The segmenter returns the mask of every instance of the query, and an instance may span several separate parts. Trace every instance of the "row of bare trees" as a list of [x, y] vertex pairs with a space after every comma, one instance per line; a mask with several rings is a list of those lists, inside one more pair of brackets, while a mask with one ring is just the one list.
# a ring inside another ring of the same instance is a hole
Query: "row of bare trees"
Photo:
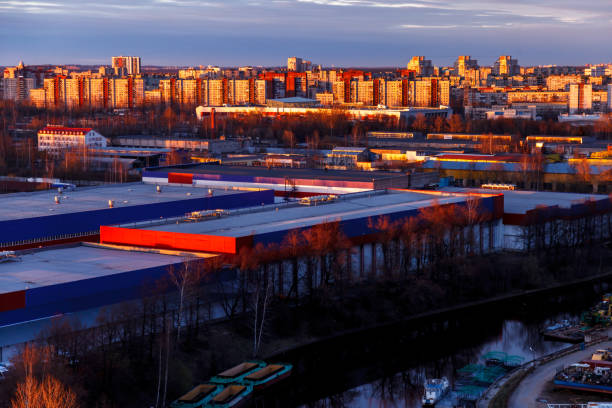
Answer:
[[[207, 261], [190, 258], [169, 270], [166, 278], [151, 285], [144, 291], [141, 300], [106, 309], [100, 314], [94, 328], [84, 329], [78, 322], [60, 321], [41, 335], [49, 357], [42, 359], [55, 364], [53, 372], [59, 385], [48, 383], [44, 374], [36, 374], [36, 388], [48, 388], [74, 397], [81, 406], [104, 407], [125, 406], [136, 401], [160, 408], [191, 385], [195, 378], [204, 378], [221, 365], [228, 364], [218, 354], [190, 364], [190, 356], [197, 350], [205, 349], [214, 337], [212, 318], [225, 317], [230, 322], [238, 322], [250, 344], [250, 356], [258, 356], [269, 342], [279, 304], [288, 304], [296, 311], [322, 303], [331, 304], [355, 297], [357, 288], [381, 284], [418, 292], [414, 302], [433, 302], [427, 296], [444, 299], [442, 288], [448, 285], [448, 293], [458, 297], [487, 292], [489, 286], [504, 280], [504, 288], [516, 280], [512, 275], [500, 276], [485, 265], [467, 275], [458, 272], [463, 264], [488, 252], [493, 242], [494, 219], [482, 206], [479, 197], [470, 197], [465, 204], [436, 205], [421, 210], [413, 217], [393, 220], [387, 216], [373, 217], [369, 223], [368, 248], [374, 248], [371, 264], [375, 267], [365, 276], [357, 276], [353, 270], [355, 253], [363, 250], [363, 242], [348, 239], [339, 221], [328, 221], [309, 228], [291, 230], [280, 244], [243, 247], [235, 257], [217, 257]], [[611, 234], [612, 228], [609, 217], [577, 220], [567, 226], [576, 230], [571, 245], [591, 246], [590, 236]], [[531, 248], [545, 248], [555, 244], [538, 230], [532, 230]], [[14, 378], [15, 390], [27, 388], [25, 370]], [[547, 225], [536, 225], [532, 228], [554, 229], [552, 218]], [[554, 234], [560, 239], [568, 234], [568, 229]], [[22, 398], [13, 393], [10, 398]]]

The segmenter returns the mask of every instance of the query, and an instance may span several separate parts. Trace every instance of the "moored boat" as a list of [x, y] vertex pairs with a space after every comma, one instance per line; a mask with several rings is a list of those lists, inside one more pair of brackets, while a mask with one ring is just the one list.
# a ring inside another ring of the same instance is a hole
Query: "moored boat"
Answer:
[[600, 365], [610, 362], [599, 360], [588, 360], [582, 362], [573, 364], [557, 373], [553, 380], [554, 388], [561, 388], [599, 393], [612, 394], [612, 376], [610, 367]]
[[214, 396], [203, 408], [237, 408], [246, 406], [249, 403], [252, 396], [253, 388], [252, 386], [233, 384], [226, 386], [222, 391]]
[[205, 406], [211, 399], [222, 391], [224, 387], [222, 385], [214, 384], [200, 384], [176, 400], [171, 404], [171, 408], [197, 408]]
[[266, 366], [266, 363], [261, 361], [248, 361], [240, 364], [222, 372], [212, 378], [211, 378], [210, 382], [218, 384], [227, 384], [236, 383], [240, 382], [243, 378], [252, 373]]
[[292, 369], [292, 365], [279, 363], [277, 364], [271, 364], [252, 372], [244, 377], [241, 383], [253, 386], [255, 391], [260, 391], [290, 376]]
[[445, 377], [438, 379], [427, 379], [424, 385], [425, 389], [425, 392], [422, 398], [422, 404], [425, 406], [432, 406], [439, 402], [450, 389], [450, 385], [448, 379]]

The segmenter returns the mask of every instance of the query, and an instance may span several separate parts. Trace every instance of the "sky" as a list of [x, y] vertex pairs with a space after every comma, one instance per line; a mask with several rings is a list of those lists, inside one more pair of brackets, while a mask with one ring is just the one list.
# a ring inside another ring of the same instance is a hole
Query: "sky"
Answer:
[[357, 66], [364, 67], [405, 66], [412, 55], [424, 55], [437, 66], [451, 65], [458, 55], [470, 55], [482, 65], [491, 65], [498, 55], [512, 55], [523, 65], [577, 65], [612, 62], [612, 0], [257, 0], [0, 0], [0, 65], [16, 65], [21, 59], [26, 64], [109, 64], [113, 55], [141, 55], [143, 65], [171, 65], [184, 66], [211, 65], [228, 66], [251, 65], [276, 66], [285, 65], [287, 57], [299, 56], [325, 66]]

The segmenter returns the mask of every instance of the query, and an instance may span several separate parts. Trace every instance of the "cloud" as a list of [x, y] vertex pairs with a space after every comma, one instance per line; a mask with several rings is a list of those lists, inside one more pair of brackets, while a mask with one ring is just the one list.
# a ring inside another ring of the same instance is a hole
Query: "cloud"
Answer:
[[404, 24], [399, 26], [399, 28], [408, 29], [451, 29], [459, 27], [460, 26], [454, 25], [422, 25], [408, 24]]

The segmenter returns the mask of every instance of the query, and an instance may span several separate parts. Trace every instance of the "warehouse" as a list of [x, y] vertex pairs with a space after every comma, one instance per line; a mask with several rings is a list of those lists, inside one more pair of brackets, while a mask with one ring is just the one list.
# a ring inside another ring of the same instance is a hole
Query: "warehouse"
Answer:
[[130, 183], [110, 186], [9, 194], [0, 196], [0, 249], [66, 239], [80, 239], [97, 236], [100, 225], [105, 225], [181, 216], [193, 211], [220, 209], [227, 209], [273, 203], [273, 191], [210, 189], [182, 186], [164, 186], [158, 188], [154, 185], [141, 183]]
[[[138, 245], [184, 250], [236, 254], [243, 245], [253, 246], [259, 243], [268, 244], [281, 244], [288, 232], [297, 229], [305, 229], [328, 221], [339, 221], [344, 234], [349, 238], [358, 241], [375, 232], [375, 228], [369, 225], [369, 220], [377, 217], [386, 216], [392, 221], [416, 216], [421, 209], [437, 205], [464, 204], [468, 195], [460, 194], [449, 194], [445, 195], [423, 192], [383, 190], [363, 193], [356, 193], [337, 197], [305, 199], [298, 203], [285, 205], [275, 204], [263, 208], [229, 211], [227, 216], [200, 222], [166, 223], [141, 229], [121, 227], [102, 227], [101, 232], [101, 242], [115, 244]], [[498, 199], [502, 196], [498, 194], [488, 194], [481, 198], [484, 210], [501, 217]]]
[[[229, 258], [240, 257], [253, 251], [255, 256], [270, 254], [278, 259], [272, 261], [279, 275], [278, 282], [288, 282], [289, 278], [281, 276], [291, 269], [279, 265], [287, 261], [285, 250], [293, 248], [289, 242], [291, 235], [300, 234], [306, 236], [317, 228], [336, 225], [342, 237], [347, 264], [348, 274], [363, 277], [368, 274], [379, 275], [384, 258], [395, 265], [398, 272], [401, 266], [410, 270], [417, 265], [421, 256], [415, 247], [408, 255], [400, 250], [395, 252], [391, 262], [379, 236], [387, 232], [387, 227], [378, 226], [388, 221], [391, 229], [399, 230], [409, 220], [418, 220], [424, 211], [445, 207], [459, 210], [470, 207], [481, 216], [471, 224], [464, 224], [464, 229], [454, 229], [455, 244], [464, 248], [462, 252], [490, 252], [500, 249], [502, 241], [502, 228], [503, 194], [470, 195], [459, 193], [454, 194], [429, 191], [391, 190], [378, 190], [337, 196], [305, 198], [298, 203], [276, 204], [254, 209], [241, 209], [229, 211], [220, 218], [210, 219], [199, 222], [187, 219], [183, 222], [163, 223], [153, 226], [134, 228], [130, 226], [106, 227], [101, 228], [101, 243], [127, 245], [137, 245], [175, 250], [198, 251], [223, 254]], [[428, 240], [426, 228], [414, 232], [417, 240]], [[307, 265], [308, 260], [299, 255], [301, 265]], [[402, 246], [396, 235], [394, 249]], [[332, 239], [329, 245], [336, 245], [336, 241]], [[297, 248], [298, 253], [308, 253]], [[288, 289], [280, 288], [280, 293]]]
[[[456, 193], [482, 193], [486, 194], [499, 193], [504, 194], [503, 236], [503, 245], [505, 249], [527, 250], [535, 246], [535, 240], [540, 239], [548, 245], [556, 245], [555, 237], [550, 235], [563, 235], [566, 239], [569, 232], [563, 231], [564, 223], [578, 221], [583, 226], [590, 224], [584, 220], [590, 220], [592, 224], [591, 231], [586, 231], [590, 236], [586, 238], [595, 238], [610, 237], [612, 232], [612, 202], [609, 196], [604, 195], [531, 191], [478, 189], [447, 187], [444, 191]], [[542, 236], [538, 237], [541, 232]]]
[[[129, 251], [102, 247], [91, 244], [75, 244], [49, 249], [23, 251], [15, 254], [1, 253], [0, 258], [0, 326], [63, 314], [141, 297], [143, 285], [151, 283], [165, 275], [169, 267], [181, 265], [185, 258], [179, 254], [172, 255], [152, 252]], [[202, 261], [207, 255], [200, 254]]]
[[320, 194], [341, 194], [388, 188], [409, 188], [410, 179], [408, 174], [392, 172], [333, 171], [314, 169], [280, 168], [269, 168], [238, 166], [225, 166], [206, 164], [196, 164], [196, 165], [150, 168], [143, 172], [143, 181], [150, 183], [192, 184], [209, 187], [228, 186], [273, 189], [277, 196], [288, 195], [302, 197]]

